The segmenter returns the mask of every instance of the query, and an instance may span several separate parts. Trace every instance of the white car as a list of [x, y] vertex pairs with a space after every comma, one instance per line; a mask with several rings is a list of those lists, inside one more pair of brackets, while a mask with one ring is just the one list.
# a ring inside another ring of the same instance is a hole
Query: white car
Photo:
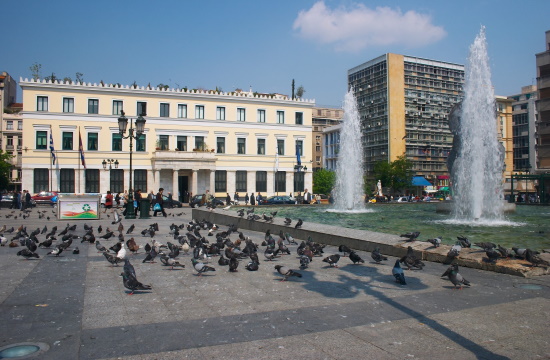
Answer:
[[406, 197], [399, 197], [401, 198], [397, 199], [397, 202], [408, 202], [408, 198]]

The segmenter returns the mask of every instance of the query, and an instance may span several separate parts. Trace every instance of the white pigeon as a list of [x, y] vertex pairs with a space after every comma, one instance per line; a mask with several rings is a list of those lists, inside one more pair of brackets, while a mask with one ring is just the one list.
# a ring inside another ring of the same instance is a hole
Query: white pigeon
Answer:
[[0, 236], [0, 246], [4, 246], [8, 243], [8, 239], [6, 237], [2, 236]]
[[124, 260], [126, 257], [127, 252], [126, 250], [126, 246], [123, 244], [121, 248], [118, 252], [116, 256], [119, 259]]
[[186, 242], [184, 242], [181, 247], [182, 251], [186, 254], [188, 254], [188, 253], [190, 249], [190, 247], [188, 243]]
[[231, 207], [231, 205], [229, 205], [223, 208], [221, 209], [224, 210], [229, 210]]

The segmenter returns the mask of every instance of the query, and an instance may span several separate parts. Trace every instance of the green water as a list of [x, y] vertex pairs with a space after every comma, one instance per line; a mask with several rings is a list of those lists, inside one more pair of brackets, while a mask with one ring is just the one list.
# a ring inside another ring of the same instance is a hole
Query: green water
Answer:
[[255, 213], [278, 211], [277, 218], [287, 217], [291, 218], [294, 224], [296, 219], [300, 218], [307, 222], [312, 222], [358, 229], [399, 235], [403, 233], [414, 231], [420, 231], [419, 241], [441, 236], [444, 244], [454, 244], [458, 235], [467, 236], [472, 242], [493, 242], [509, 248], [513, 246], [537, 249], [550, 249], [550, 206], [517, 206], [516, 213], [506, 215], [503, 222], [487, 224], [458, 224], [453, 222], [451, 215], [436, 213], [436, 203], [398, 203], [396, 204], [372, 204], [367, 207], [373, 212], [361, 213], [339, 213], [328, 211], [330, 206], [319, 205], [311, 206], [257, 207]]

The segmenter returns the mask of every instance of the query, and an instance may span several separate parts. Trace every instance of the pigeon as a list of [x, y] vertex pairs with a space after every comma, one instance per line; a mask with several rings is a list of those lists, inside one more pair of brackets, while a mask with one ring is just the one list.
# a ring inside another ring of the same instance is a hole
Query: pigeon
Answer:
[[8, 239], [6, 237], [0, 236], [0, 246], [4, 246], [8, 243]]
[[245, 208], [244, 210], [244, 208], [242, 209], [237, 210], [237, 214], [239, 217], [243, 217], [244, 215]]
[[436, 248], [438, 248], [440, 245], [442, 241], [441, 237], [435, 237], [437, 238], [429, 239], [426, 241], [430, 243]]
[[396, 260], [395, 264], [392, 270], [392, 273], [396, 280], [394, 280], [402, 285], [406, 285], [406, 282], [403, 270], [400, 266], [400, 261], [398, 260]]
[[352, 250], [349, 255], [349, 259], [354, 263], [352, 264], [363, 263], [364, 263], [364, 261], [356, 252]]
[[218, 261], [218, 264], [221, 266], [225, 266], [229, 265], [229, 260], [222, 255], [221, 255]]
[[289, 226], [291, 225], [292, 219], [287, 217], [286, 218], [285, 216], [284, 225]]
[[471, 241], [467, 238], [463, 236], [457, 236], [458, 241], [460, 241], [461, 246], [464, 248], [471, 248]]
[[285, 281], [290, 277], [292, 276], [300, 278], [303, 276], [301, 274], [285, 266], [279, 265], [275, 265], [275, 269], [277, 270], [279, 274], [283, 275], [283, 279], [280, 281]]
[[276, 253], [272, 248], [268, 246], [265, 251], [264, 254], [265, 258], [269, 261], [271, 261], [276, 257]]
[[28, 260], [31, 258], [39, 258], [39, 256], [37, 253], [33, 252], [26, 248], [17, 252], [17, 256], [22, 256], [26, 258]]
[[95, 246], [98, 251], [98, 253], [107, 251], [107, 250], [102, 244], [101, 245], [99, 241], [96, 241], [95, 244]]
[[538, 252], [536, 252], [530, 249], [526, 249], [525, 254], [525, 259], [533, 265], [530, 266], [534, 267], [533, 266], [537, 267], [539, 265], [549, 266], [550, 264], [546, 261], [545, 261], [538, 256], [537, 257]]
[[303, 226], [303, 221], [302, 219], [298, 219], [297, 223], [295, 225], [295, 229], [301, 228], [302, 224]]
[[36, 244], [31, 238], [26, 238], [25, 242], [25, 246], [32, 252], [34, 252], [36, 251], [38, 246]]
[[132, 264], [131, 264], [129, 259], [124, 259], [124, 264], [123, 268], [124, 272], [128, 273], [136, 277], [135, 269], [134, 268]]
[[340, 255], [339, 254], [335, 254], [333, 255], [327, 256], [327, 257], [322, 260], [322, 261], [327, 263], [332, 267], [338, 267], [337, 262], [339, 261], [340, 257]]
[[151, 247], [151, 249], [147, 254], [145, 258], [142, 262], [143, 263], [147, 262], [148, 261], [151, 263], [155, 263], [154, 259], [155, 259], [158, 254], [155, 248], [156, 247]]
[[47, 253], [47, 255], [53, 255], [57, 257], [64, 251], [64, 248], [62, 246], [58, 245], [53, 249], [53, 250]]
[[126, 244], [128, 248], [131, 252], [133, 254], [137, 253], [140, 247], [135, 241], [133, 237], [128, 240], [127, 240]]
[[211, 271], [215, 271], [215, 268], [208, 266], [196, 259], [192, 258], [191, 260], [194, 268], [198, 273], [198, 276], [202, 276], [202, 274]]
[[47, 226], [45, 225], [40, 234], [45, 234], [47, 231]]
[[380, 264], [382, 262], [380, 261], [385, 261], [389, 259], [380, 253], [380, 251], [379, 247], [376, 247], [374, 251], [372, 251], [371, 256], [373, 260], [374, 260], [376, 264]]
[[135, 277], [135, 272], [133, 273], [124, 271], [121, 275], [123, 278], [123, 284], [127, 289], [131, 291], [128, 295], [133, 295], [136, 290], [143, 291], [148, 291], [152, 290], [152, 286], [143, 284], [137, 280], [136, 275]]
[[257, 271], [259, 268], [259, 263], [254, 261], [250, 261], [245, 267], [248, 271]]
[[486, 251], [489, 249], [493, 249], [496, 248], [496, 244], [489, 242], [477, 242], [479, 243], [474, 243], [474, 245], [479, 247]]
[[416, 240], [420, 234], [420, 232], [408, 232], [410, 233], [402, 234], [399, 236], [402, 237], [407, 238], [406, 242], [411, 242]]
[[119, 242], [115, 243], [113, 246], [112, 245], [109, 249], [115, 253], [118, 253], [122, 247], [122, 244], [124, 243]]
[[75, 247], [75, 249], [73, 249], [73, 254], [79, 254], [80, 252], [78, 247]]
[[[529, 249], [523, 248], [522, 248], [512, 247], [512, 249], [515, 253], [517, 255], [515, 256], [525, 260], [527, 250]], [[531, 250], [532, 254], [536, 255], [541, 254], [537, 251], [535, 251]]]
[[122, 242], [122, 245], [120, 249], [117, 253], [116, 257], [121, 260], [124, 260], [126, 257], [127, 252], [125, 247]]
[[501, 257], [506, 258], [510, 257], [512, 256], [509, 250], [508, 249], [503, 247], [499, 244], [496, 250], [500, 253]]
[[104, 252], [103, 253], [104, 257], [106, 258], [109, 263], [111, 263], [111, 266], [118, 266], [118, 262], [122, 260], [120, 259], [114, 255], [110, 254], [106, 251]]
[[103, 235], [99, 237], [105, 239], [106, 239], [106, 240], [114, 236], [114, 232], [110, 231], [108, 232], [107, 232]]
[[344, 253], [343, 255], [345, 258], [346, 254], [347, 253], [351, 253], [351, 249], [345, 245], [340, 245], [338, 248], [339, 252], [343, 252]]
[[498, 252], [493, 248], [486, 248], [485, 251], [487, 257], [490, 262], [494, 262], [498, 259], [500, 258], [500, 253]]
[[400, 259], [400, 262], [407, 266], [408, 270], [415, 269], [422, 270], [425, 265], [422, 261], [415, 256], [413, 248], [410, 245], [407, 249], [407, 254]]
[[451, 261], [456, 257], [458, 257], [462, 248], [460, 241], [457, 241], [456, 244], [451, 247], [447, 254], [447, 257], [451, 259]]
[[229, 271], [232, 272], [236, 272], [238, 271], [237, 268], [239, 264], [239, 263], [238, 259], [234, 256], [229, 259]]
[[166, 266], [171, 266], [171, 270], [173, 270], [174, 266], [185, 268], [185, 264], [181, 264], [176, 260], [164, 254], [161, 254], [160, 259], [162, 264], [163, 264]]
[[131, 234], [135, 228], [135, 224], [133, 224], [127, 229], [126, 234]]
[[308, 256], [304, 255], [300, 255], [299, 260], [300, 258], [300, 267], [301, 269], [305, 269], [308, 268], [309, 264], [311, 261], [311, 260]]
[[458, 266], [457, 264], [453, 264], [447, 276], [454, 286], [453, 289], [456, 289], [457, 286], [459, 286], [459, 289], [462, 289], [462, 285], [470, 286], [470, 282], [463, 277], [458, 271]]

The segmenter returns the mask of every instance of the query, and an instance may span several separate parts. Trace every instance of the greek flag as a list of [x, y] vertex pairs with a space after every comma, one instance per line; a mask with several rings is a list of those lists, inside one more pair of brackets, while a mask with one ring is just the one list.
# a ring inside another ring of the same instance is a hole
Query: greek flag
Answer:
[[85, 162], [83, 146], [82, 141], [80, 130], [79, 128], [79, 149], [82, 166], [86, 169], [86, 165]]
[[52, 131], [50, 127], [50, 148], [52, 160], [52, 165], [55, 165], [56, 158], [55, 154], [54, 150], [55, 152], [53, 141]]

